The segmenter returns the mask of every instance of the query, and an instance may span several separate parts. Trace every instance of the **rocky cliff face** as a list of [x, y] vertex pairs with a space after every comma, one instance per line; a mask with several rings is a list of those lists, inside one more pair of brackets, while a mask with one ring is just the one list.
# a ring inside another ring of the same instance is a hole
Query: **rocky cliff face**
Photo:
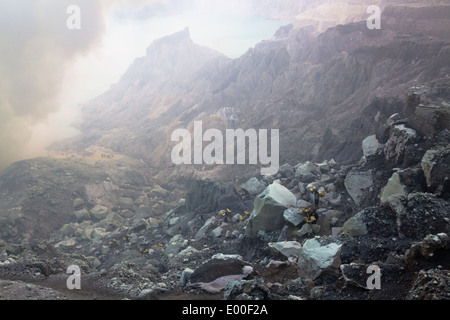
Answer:
[[[170, 152], [174, 144], [170, 140], [171, 133], [177, 128], [192, 128], [193, 120], [202, 120], [206, 129], [210, 127], [219, 129], [232, 128], [280, 129], [280, 151], [282, 162], [290, 162], [296, 159], [321, 161], [332, 158], [339, 162], [352, 162], [361, 157], [360, 143], [367, 135], [375, 132], [389, 116], [404, 109], [405, 90], [416, 84], [438, 85], [439, 79], [446, 79], [449, 73], [447, 62], [450, 54], [447, 43], [449, 22], [449, 6], [408, 8], [387, 7], [383, 13], [383, 27], [379, 30], [369, 30], [364, 21], [333, 27], [318, 35], [295, 25], [287, 26], [272, 39], [261, 43], [238, 59], [231, 60], [217, 53], [193, 44], [187, 30], [155, 42], [147, 49], [147, 56], [137, 59], [119, 82], [103, 95], [86, 105], [83, 133], [76, 145], [82, 149], [90, 145], [99, 145], [144, 161], [154, 168], [172, 167]], [[432, 16], [434, 23], [429, 23]]]

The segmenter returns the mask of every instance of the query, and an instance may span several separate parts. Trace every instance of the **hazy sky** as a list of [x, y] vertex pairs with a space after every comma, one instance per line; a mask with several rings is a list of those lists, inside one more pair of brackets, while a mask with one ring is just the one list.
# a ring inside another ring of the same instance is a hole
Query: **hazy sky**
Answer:
[[[153, 40], [189, 27], [193, 42], [211, 47], [233, 58], [238, 57], [261, 40], [270, 38], [280, 26], [286, 24], [287, 20], [266, 19], [278, 17], [276, 12], [285, 14], [290, 5], [284, 7], [274, 1], [264, 0], [232, 0], [226, 1], [208, 0], [0, 0], [0, 170], [13, 161], [36, 156], [46, 155], [45, 148], [52, 141], [76, 133], [68, 124], [77, 119], [77, 105], [100, 94], [116, 82], [135, 58], [145, 55], [145, 50]], [[80, 8], [80, 29], [71, 30], [67, 29], [67, 20], [72, 18], [73, 11], [66, 11], [73, 4]]]

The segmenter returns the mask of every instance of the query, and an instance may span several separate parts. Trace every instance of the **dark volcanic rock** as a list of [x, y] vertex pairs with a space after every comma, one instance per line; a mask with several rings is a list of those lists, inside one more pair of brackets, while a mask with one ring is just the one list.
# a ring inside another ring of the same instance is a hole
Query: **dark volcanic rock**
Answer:
[[450, 300], [450, 279], [449, 270], [443, 270], [434, 269], [430, 270], [426, 270], [420, 271], [418, 275], [406, 297], [407, 300]]
[[190, 279], [191, 283], [203, 282], [207, 283], [212, 281], [218, 278], [229, 275], [235, 275], [242, 274], [243, 267], [250, 264], [242, 260], [239, 256], [229, 255], [217, 255], [219, 256], [214, 256], [209, 260], [205, 262], [200, 266], [191, 274]]

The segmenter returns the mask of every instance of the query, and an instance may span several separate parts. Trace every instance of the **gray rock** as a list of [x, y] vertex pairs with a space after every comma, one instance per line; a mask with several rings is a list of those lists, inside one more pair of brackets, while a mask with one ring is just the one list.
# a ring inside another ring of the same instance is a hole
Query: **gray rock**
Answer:
[[284, 241], [282, 242], [273, 242], [268, 244], [269, 248], [270, 249], [276, 254], [280, 254], [287, 258], [292, 257], [290, 256], [297, 257], [298, 257], [301, 249], [301, 244], [295, 241]]
[[297, 202], [296, 206], [301, 209], [307, 208], [311, 207], [311, 203], [302, 199], [299, 199]]
[[188, 283], [192, 274], [194, 273], [194, 270], [190, 268], [187, 268], [183, 270], [181, 276], [180, 281], [183, 286], [186, 286]]
[[342, 201], [342, 197], [340, 193], [335, 192], [331, 191], [332, 192], [326, 192], [324, 196], [323, 195], [322, 200], [333, 206], [337, 206], [341, 205]]
[[434, 259], [435, 253], [438, 250], [442, 249], [446, 250], [450, 250], [450, 245], [449, 236], [445, 233], [440, 233], [436, 235], [428, 235], [420, 242], [413, 244], [410, 249], [406, 251], [404, 260], [407, 266], [411, 269], [415, 267], [419, 259], [422, 258], [429, 261]]
[[186, 210], [193, 211], [200, 208], [206, 212], [212, 212], [218, 208], [218, 202], [220, 197], [224, 192], [219, 183], [208, 180], [195, 180], [191, 185], [186, 195], [185, 202]]
[[[428, 234], [446, 233], [450, 232], [450, 205], [448, 201], [437, 197], [432, 193], [409, 193], [407, 197], [390, 198], [389, 204], [396, 214], [397, 229], [400, 236], [405, 236], [409, 238], [421, 240]], [[392, 198], [396, 200], [394, 204]]]
[[423, 157], [421, 161], [421, 166], [425, 176], [428, 189], [433, 192], [437, 191], [439, 193], [450, 193], [450, 144], [445, 147], [440, 147], [433, 149], [427, 151]]
[[297, 226], [305, 222], [304, 221], [302, 214], [300, 214], [300, 210], [297, 208], [288, 208], [290, 209], [286, 209], [283, 213], [283, 217], [286, 221], [291, 223], [292, 225]]
[[392, 167], [401, 166], [405, 159], [405, 151], [409, 145], [416, 142], [417, 134], [415, 130], [408, 128], [402, 124], [394, 125], [391, 129], [390, 137], [386, 143], [383, 149], [384, 154], [385, 158], [387, 164]]
[[[212, 230], [211, 233], [215, 238], [217, 238], [221, 236], [222, 236], [223, 231], [223, 227], [224, 225], [220, 225], [222, 226], [219, 226]], [[226, 225], [228, 224], [224, 224]]]
[[166, 245], [165, 250], [167, 254], [177, 254], [188, 246], [188, 241], [186, 240], [180, 239], [176, 239], [178, 240], [174, 240], [170, 241], [170, 243]]
[[119, 199], [119, 203], [122, 208], [124, 209], [128, 209], [132, 210], [134, 207], [134, 202], [132, 198], [126, 197], [120, 197]]
[[68, 250], [72, 250], [77, 246], [77, 242], [74, 238], [70, 238], [65, 240], [64, 240], [56, 244], [55, 243], [55, 247], [65, 251]]
[[291, 165], [287, 164], [283, 164], [285, 165], [280, 166], [278, 172], [281, 176], [282, 177], [289, 177], [294, 176], [294, 169]]
[[149, 219], [133, 219], [133, 221], [131, 225], [131, 231], [134, 232], [139, 232], [148, 228], [150, 225]]
[[187, 246], [186, 248], [182, 250], [178, 253], [178, 257], [182, 257], [185, 258], [190, 256], [198, 252], [199, 251], [191, 246]]
[[326, 272], [337, 272], [341, 262], [340, 255], [342, 244], [337, 242], [321, 243], [320, 238], [316, 237], [308, 240], [304, 243], [301, 249], [298, 260], [298, 265], [301, 276], [311, 280], [314, 280]]
[[196, 268], [190, 279], [191, 283], [209, 283], [221, 277], [231, 275], [237, 275], [242, 274], [243, 268], [249, 265], [249, 263], [245, 262], [240, 255], [234, 254], [216, 254]]
[[322, 208], [317, 210], [318, 215], [323, 217], [328, 220], [339, 219], [344, 215], [344, 212], [338, 210], [334, 210], [322, 209]]
[[332, 231], [331, 236], [333, 237], [337, 237], [342, 234], [342, 232], [343, 228], [341, 227], [332, 227], [331, 229]]
[[116, 227], [118, 227], [122, 225], [124, 220], [121, 216], [114, 212], [111, 212], [107, 214], [105, 220], [107, 223]]
[[352, 237], [363, 236], [368, 234], [368, 230], [365, 222], [365, 218], [363, 214], [364, 211], [360, 211], [352, 217], [345, 222], [343, 226], [343, 233], [347, 234]]
[[362, 148], [365, 159], [367, 159], [372, 156], [376, 154], [380, 151], [382, 150], [382, 146], [379, 142], [376, 137], [376, 135], [372, 135], [365, 138], [362, 142]]
[[361, 171], [351, 170], [347, 175], [344, 182], [345, 187], [347, 191], [351, 197], [354, 201], [356, 205], [359, 205], [362, 201], [365, 195], [370, 191], [373, 186], [372, 170], [366, 171]]
[[388, 203], [389, 197], [396, 197], [405, 196], [406, 194], [406, 188], [404, 184], [400, 181], [400, 177], [398, 173], [394, 173], [388, 181], [386, 185], [382, 190], [381, 192], [380, 203], [383, 204]]
[[73, 223], [68, 223], [70, 224], [66, 224], [61, 227], [58, 232], [63, 238], [66, 237], [72, 236], [74, 234], [76, 227]]
[[330, 165], [327, 160], [324, 160], [324, 161], [320, 163], [316, 163], [316, 165], [319, 169], [321, 173], [328, 173], [330, 170]]
[[169, 193], [169, 191], [165, 189], [158, 185], [156, 185], [150, 192], [150, 196], [153, 197], [166, 197]]
[[284, 224], [283, 212], [288, 208], [296, 206], [296, 197], [288, 189], [281, 185], [274, 183], [269, 186], [259, 195], [254, 199], [254, 208], [251, 214], [246, 227], [246, 235], [250, 237], [256, 237], [259, 231], [274, 231], [282, 228]]
[[148, 206], [142, 205], [136, 210], [135, 217], [137, 219], [147, 219], [151, 217], [151, 210]]
[[121, 210], [119, 213], [120, 216], [124, 218], [131, 218], [136, 214], [134, 213], [130, 210], [128, 209], [124, 209], [126, 210]]
[[264, 190], [265, 186], [255, 177], [253, 177], [239, 187], [242, 187], [240, 188], [246, 191], [251, 195], [257, 195], [261, 193]]
[[73, 208], [76, 209], [84, 205], [85, 203], [85, 201], [81, 198], [76, 198], [75, 200], [74, 198], [73, 204]]
[[307, 184], [303, 182], [299, 182], [298, 185], [299, 190], [301, 195], [305, 195], [307, 191], [306, 188], [306, 186]]
[[169, 222], [169, 226], [173, 226], [177, 224], [179, 222], [180, 218], [181, 217], [174, 217], [170, 219]]
[[317, 165], [310, 161], [306, 161], [308, 162], [302, 164], [298, 164], [295, 168], [295, 177], [302, 181], [303, 182], [311, 182], [320, 176], [320, 169]]
[[110, 232], [107, 232], [105, 228], [103, 228], [97, 227], [99, 228], [94, 228], [91, 234], [92, 241], [95, 242], [103, 242], [110, 234]]
[[269, 290], [265, 284], [263, 279], [257, 278], [258, 279], [246, 280], [241, 280], [229, 281], [224, 289], [224, 300], [267, 300], [269, 296]]
[[204, 282], [196, 283], [192, 284], [192, 286], [202, 289], [210, 293], [217, 293], [225, 289], [225, 288], [229, 282], [242, 280], [243, 279], [253, 272], [253, 268], [249, 266], [243, 266], [241, 273], [237, 274], [228, 275], [222, 276], [208, 283], [202, 283]]
[[210, 217], [205, 223], [198, 231], [193, 238], [197, 241], [201, 239], [206, 237], [206, 234], [207, 232], [212, 226], [216, 221], [216, 217]]
[[83, 209], [79, 210], [74, 212], [74, 213], [76, 220], [76, 221], [81, 222], [85, 220], [87, 220], [91, 219], [91, 217], [88, 210], [86, 209]]
[[305, 223], [301, 228], [299, 231], [297, 231], [296, 235], [301, 238], [307, 235], [314, 233], [314, 231], [312, 225], [308, 223]]
[[135, 205], [139, 206], [144, 205], [145, 205], [145, 204], [148, 200], [146, 196], [142, 195], [140, 196], [138, 196], [135, 201]]
[[90, 210], [91, 213], [93, 217], [97, 219], [97, 220], [101, 220], [105, 218], [108, 212], [108, 208], [104, 206], [100, 205], [96, 205], [95, 207]]

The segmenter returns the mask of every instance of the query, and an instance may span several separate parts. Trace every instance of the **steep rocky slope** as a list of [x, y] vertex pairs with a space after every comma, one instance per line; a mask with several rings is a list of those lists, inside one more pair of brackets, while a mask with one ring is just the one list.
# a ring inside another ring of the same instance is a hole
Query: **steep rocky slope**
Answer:
[[[16, 241], [21, 236], [8, 232], [17, 226], [17, 232], [23, 232], [20, 214], [3, 230], [0, 245], [0, 287], [8, 290], [0, 291], [3, 297], [15, 300], [21, 292], [36, 292], [38, 299], [239, 299], [311, 300], [392, 299], [449, 299], [449, 252], [450, 212], [449, 155], [449, 95], [430, 91], [429, 87], [412, 87], [407, 94], [409, 118], [404, 112], [392, 115], [379, 132], [366, 138], [360, 147], [364, 155], [358, 162], [343, 166], [329, 160], [321, 163], [301, 162], [294, 166], [285, 163], [276, 175], [253, 178], [241, 185], [225, 185], [209, 180], [193, 180], [187, 192], [178, 194], [140, 178], [141, 167], [119, 176], [116, 169], [105, 173], [105, 164], [96, 166], [83, 183], [96, 183], [75, 187], [69, 199], [61, 199], [62, 204], [70, 204], [63, 226], [47, 225], [55, 230], [48, 238], [39, 240]], [[300, 209], [311, 207], [309, 190], [314, 185], [327, 191], [320, 200], [317, 218], [314, 224], [305, 223]], [[65, 287], [68, 265], [80, 265], [83, 288], [79, 291], [71, 291]], [[446, 121], [431, 134], [426, 127], [413, 129], [415, 123], [443, 117]], [[65, 162], [52, 163], [52, 169], [44, 168], [41, 160], [35, 160], [30, 167], [40, 165], [48, 177]], [[371, 286], [369, 269], [381, 271], [377, 288]], [[26, 176], [34, 169], [23, 166], [20, 171]], [[180, 201], [169, 203], [165, 202], [172, 196]], [[165, 204], [165, 209], [158, 210], [158, 204]], [[32, 216], [25, 208], [21, 214]]]

